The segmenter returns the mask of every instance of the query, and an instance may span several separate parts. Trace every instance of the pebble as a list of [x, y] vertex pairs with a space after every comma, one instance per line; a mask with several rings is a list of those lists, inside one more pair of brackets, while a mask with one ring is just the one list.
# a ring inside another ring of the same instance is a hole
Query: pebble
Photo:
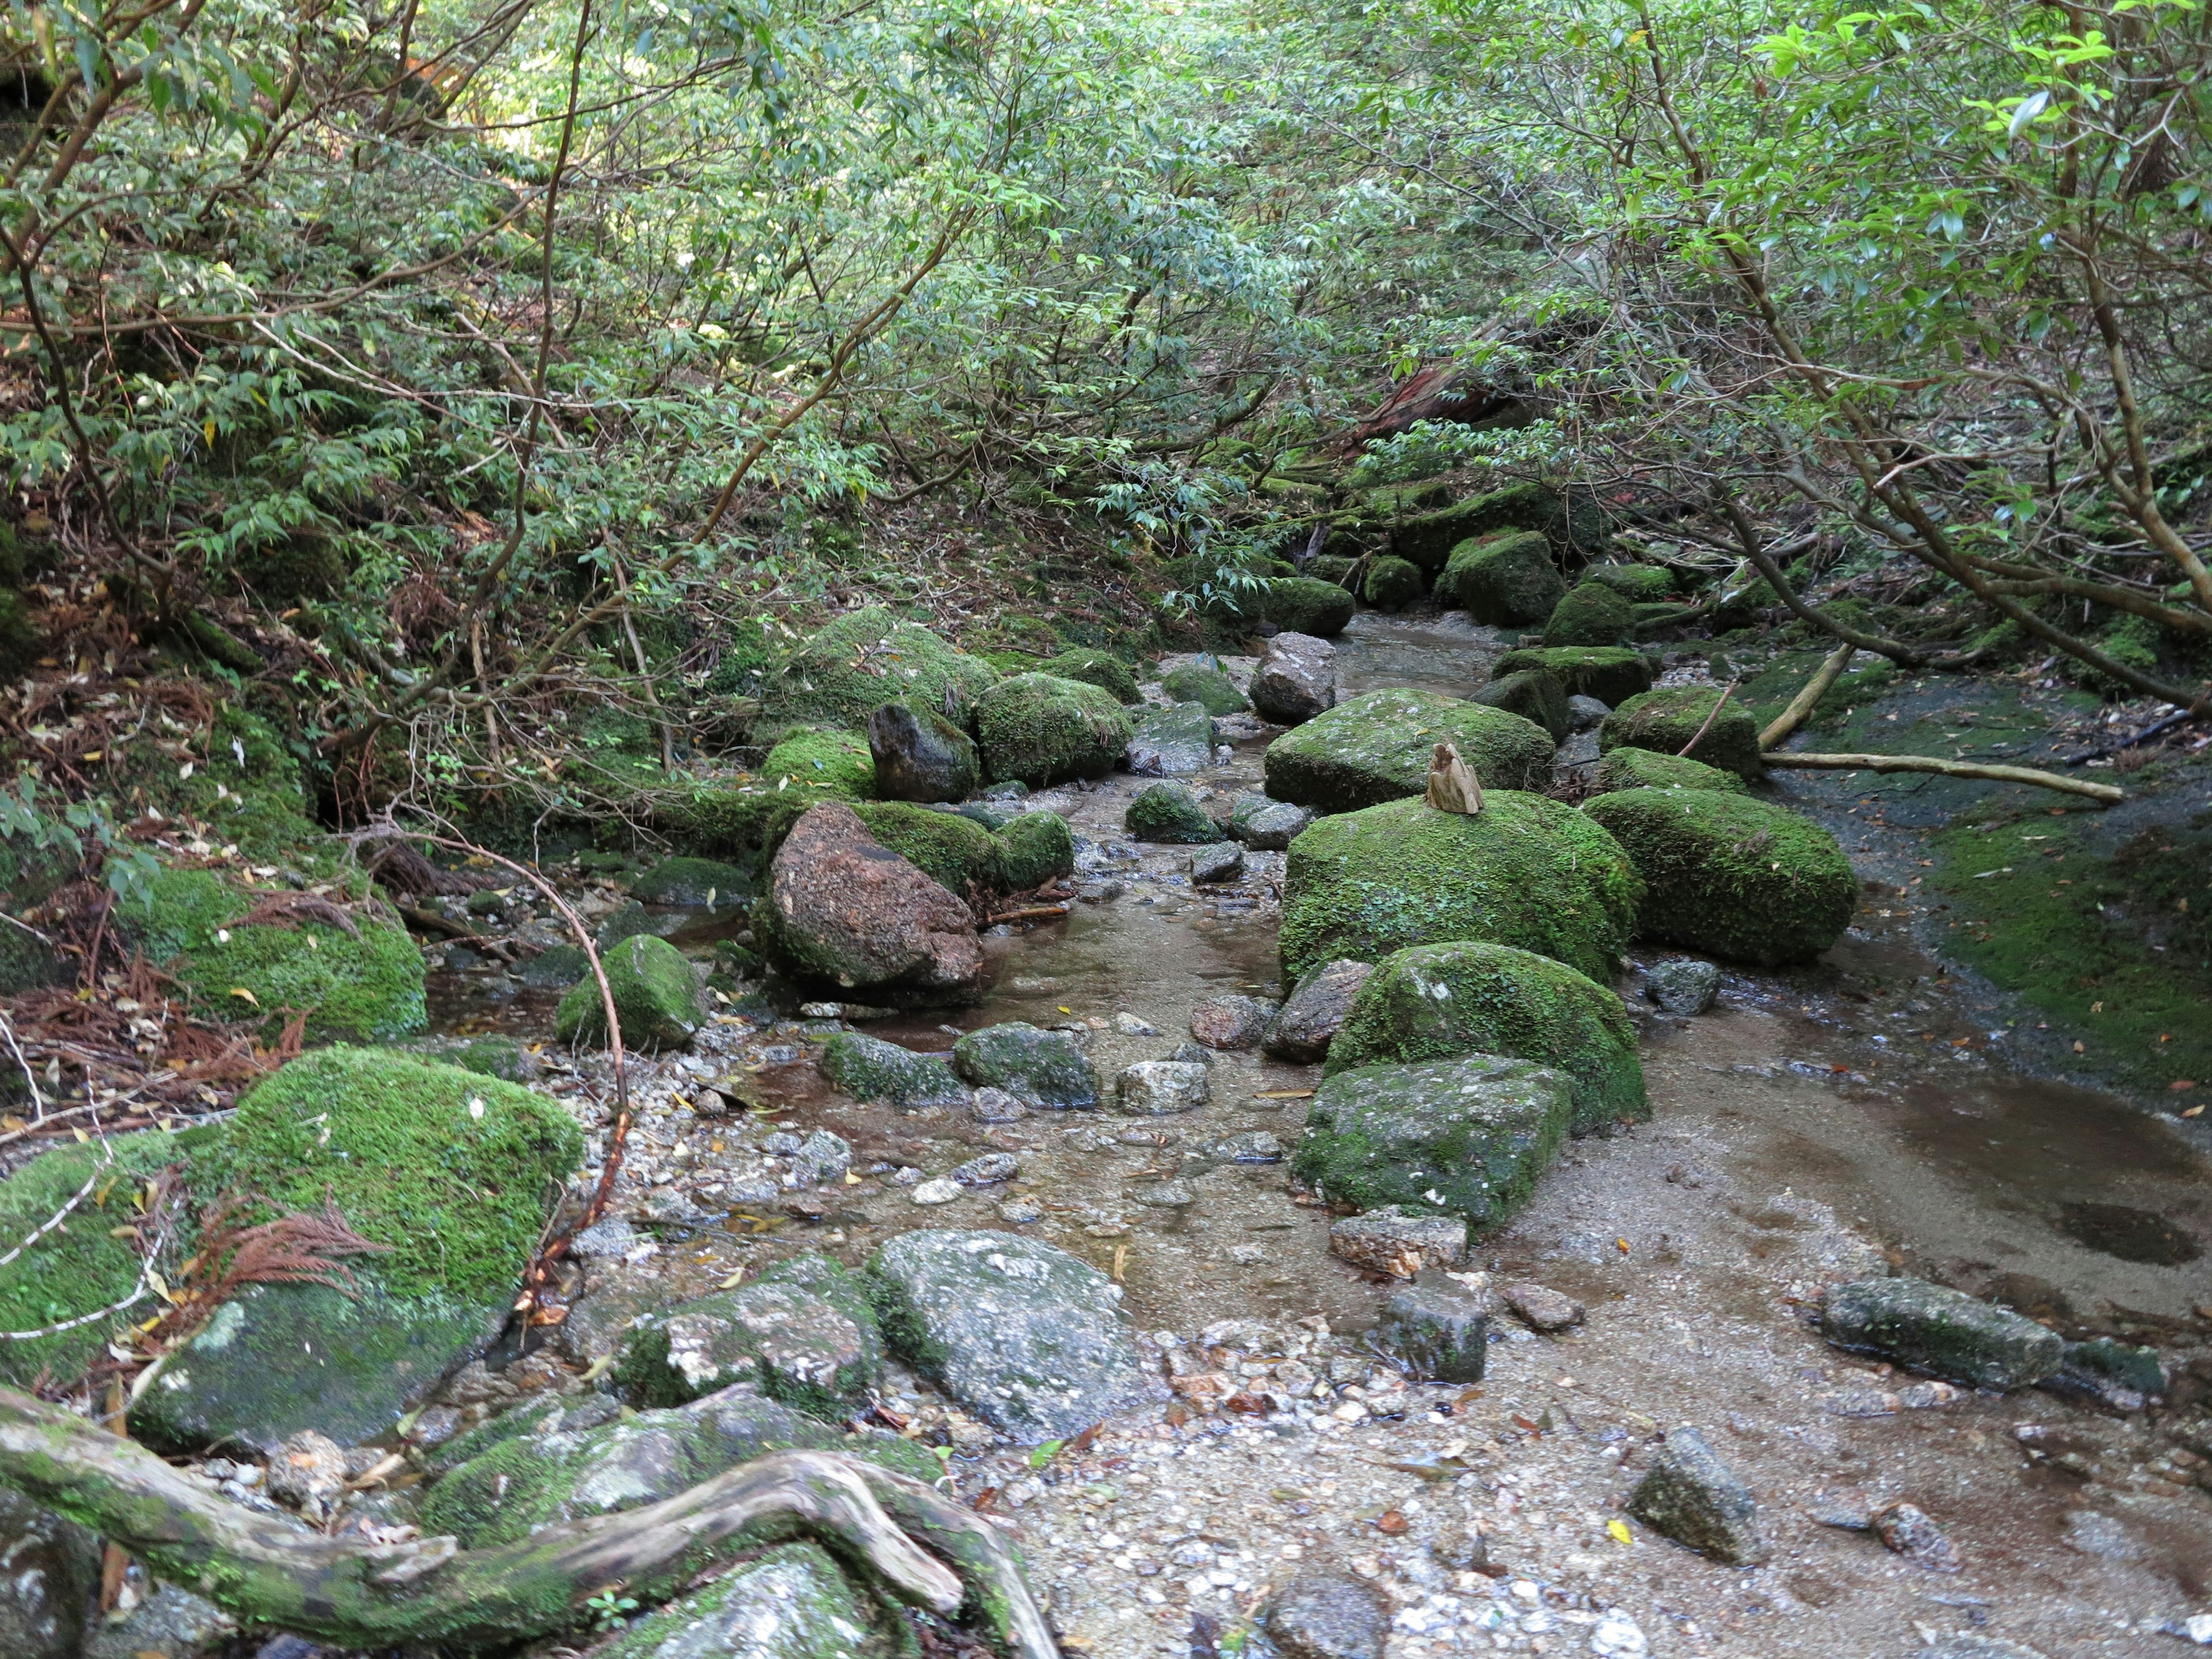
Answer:
[[1243, 848], [1231, 841], [1201, 846], [1190, 855], [1188, 865], [1193, 883], [1200, 885], [1218, 885], [1235, 881], [1244, 872], [1244, 855]]
[[1257, 1048], [1279, 1006], [1271, 1000], [1239, 994], [1231, 994], [1206, 1000], [1194, 1007], [1190, 1023], [1191, 1034], [1200, 1043], [1217, 1050], [1238, 1050]]
[[1139, 1185], [1132, 1189], [1132, 1197], [1137, 1203], [1152, 1207], [1178, 1208], [1188, 1206], [1197, 1202], [1197, 1194], [1186, 1182], [1170, 1179]]
[[970, 1114], [978, 1122], [994, 1123], [1015, 1121], [1027, 1115], [1027, 1109], [1020, 1100], [1008, 1091], [997, 1087], [987, 1086], [975, 1091], [970, 1105]]
[[1111, 1023], [1114, 1029], [1121, 1035], [1131, 1036], [1154, 1036], [1159, 1035], [1158, 1029], [1138, 1016], [1126, 1012], [1115, 1013]]
[[941, 1176], [922, 1182], [913, 1188], [909, 1194], [912, 1203], [922, 1206], [942, 1205], [962, 1197], [965, 1189], [954, 1179]]
[[1584, 1306], [1568, 1296], [1540, 1285], [1524, 1282], [1504, 1286], [1500, 1293], [1511, 1310], [1533, 1329], [1547, 1334], [1565, 1329], [1583, 1322], [1585, 1314]]
[[1019, 1171], [1018, 1161], [1012, 1153], [991, 1152], [981, 1155], [961, 1164], [950, 1172], [950, 1180], [966, 1187], [979, 1187], [999, 1183], [1011, 1179]]
[[1229, 1135], [1212, 1141], [1205, 1149], [1206, 1156], [1232, 1162], [1261, 1164], [1279, 1162], [1285, 1157], [1285, 1146], [1274, 1133], [1263, 1130], [1255, 1130]]
[[1001, 1201], [996, 1208], [1000, 1219], [1012, 1224], [1025, 1224], [1041, 1220], [1044, 1214], [1043, 1207], [1038, 1200], [1028, 1195], [1018, 1195]]
[[1928, 1571], [1958, 1572], [1963, 1565], [1954, 1545], [1930, 1517], [1912, 1504], [1899, 1502], [1876, 1511], [1873, 1518], [1874, 1530], [1887, 1547]]

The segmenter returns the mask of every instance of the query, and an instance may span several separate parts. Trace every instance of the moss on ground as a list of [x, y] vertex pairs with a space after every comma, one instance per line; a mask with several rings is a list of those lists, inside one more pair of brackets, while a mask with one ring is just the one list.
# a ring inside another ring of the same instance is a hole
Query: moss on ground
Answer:
[[1453, 548], [1436, 587], [1440, 604], [1465, 610], [1474, 622], [1493, 626], [1523, 626], [1543, 623], [1567, 594], [1567, 586], [1553, 563], [1548, 541], [1540, 532], [1505, 531], [1469, 539]]
[[1626, 647], [1528, 647], [1504, 653], [1492, 666], [1494, 678], [1531, 669], [1549, 672], [1560, 679], [1569, 696], [1589, 696], [1612, 707], [1650, 689], [1653, 676], [1650, 659]]
[[1121, 704], [1128, 705], [1142, 701], [1134, 674], [1127, 663], [1107, 652], [1091, 650], [1075, 650], [1064, 653], [1036, 666], [1036, 672], [1062, 678], [1089, 684], [1111, 693]]
[[1593, 793], [1605, 793], [1638, 788], [1711, 790], [1747, 795], [1749, 787], [1737, 775], [1693, 759], [1628, 746], [1613, 749], [1599, 762]]
[[1607, 585], [1586, 582], [1567, 592], [1547, 617], [1542, 632], [1546, 647], [1601, 647], [1619, 644], [1633, 634], [1637, 618], [1631, 602]]
[[1313, 806], [1324, 812], [1342, 812], [1424, 792], [1437, 743], [1452, 742], [1486, 789], [1542, 789], [1550, 782], [1554, 745], [1547, 732], [1517, 715], [1429, 691], [1400, 689], [1371, 692], [1352, 698], [1273, 740], [1264, 757], [1266, 793], [1275, 799]]
[[1543, 796], [1502, 790], [1489, 792], [1484, 813], [1466, 816], [1435, 811], [1419, 799], [1403, 799], [1318, 821], [1292, 842], [1288, 854], [1280, 935], [1285, 982], [1328, 961], [1346, 957], [1374, 962], [1406, 947], [1455, 940], [1479, 940], [1511, 945], [1555, 958], [1597, 980], [1607, 980], [1632, 932], [1643, 885], [1626, 852], [1593, 820]]
[[1696, 740], [1692, 757], [1754, 782], [1765, 775], [1759, 744], [1759, 726], [1748, 710], [1731, 696], [1715, 717], [1713, 711], [1723, 695], [1723, 688], [1707, 685], [1663, 686], [1628, 699], [1607, 716], [1599, 730], [1601, 753], [1620, 747], [1636, 747], [1664, 755], [1679, 755]]
[[993, 782], [1018, 781], [1035, 789], [1073, 779], [1103, 775], [1122, 757], [1133, 732], [1129, 718], [1112, 695], [1091, 685], [1040, 673], [1017, 676], [992, 687], [976, 708], [977, 737], [988, 775]]
[[864, 801], [874, 796], [874, 763], [866, 737], [841, 730], [809, 730], [790, 733], [768, 753], [758, 776], [769, 788], [803, 787], [823, 798]]
[[799, 726], [824, 726], [859, 730], [872, 710], [887, 702], [903, 701], [932, 709], [964, 726], [977, 699], [999, 677], [987, 663], [954, 649], [926, 627], [898, 618], [885, 607], [872, 606], [842, 616], [817, 631], [769, 672], [762, 683], [758, 732], [773, 738]]

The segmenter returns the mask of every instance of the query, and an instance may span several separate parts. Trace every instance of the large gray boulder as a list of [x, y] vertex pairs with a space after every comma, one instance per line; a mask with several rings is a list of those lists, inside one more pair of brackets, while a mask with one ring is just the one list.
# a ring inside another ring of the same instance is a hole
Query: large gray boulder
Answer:
[[1977, 1388], [2009, 1390], [2035, 1384], [2059, 1370], [2066, 1346], [2058, 1334], [2018, 1314], [1947, 1287], [1916, 1279], [1901, 1277], [1862, 1280], [1830, 1288], [1822, 1318], [1828, 1340], [1850, 1351], [1877, 1355], [1912, 1369]]
[[678, 1305], [634, 1327], [616, 1372], [617, 1382], [636, 1405], [679, 1406], [739, 1382], [753, 1382], [773, 1399], [814, 1416], [836, 1421], [850, 1415], [882, 1379], [882, 1347], [877, 1322], [864, 1286], [832, 1258], [807, 1254], [772, 1267], [750, 1283]]
[[965, 1409], [1024, 1443], [1065, 1437], [1158, 1395], [1120, 1305], [1122, 1290], [1100, 1272], [1067, 1253], [1034, 1239], [998, 1231], [917, 1231], [890, 1240], [870, 1264], [885, 1333], [896, 1352], [945, 1388]]
[[1336, 649], [1328, 641], [1304, 634], [1286, 632], [1276, 635], [1268, 642], [1267, 656], [1251, 678], [1249, 695], [1254, 709], [1264, 719], [1279, 725], [1295, 726], [1312, 719], [1333, 706], [1335, 701]]
[[1215, 736], [1212, 717], [1203, 702], [1187, 702], [1138, 711], [1125, 756], [1128, 769], [1138, 775], [1174, 775], [1201, 772], [1213, 766]]

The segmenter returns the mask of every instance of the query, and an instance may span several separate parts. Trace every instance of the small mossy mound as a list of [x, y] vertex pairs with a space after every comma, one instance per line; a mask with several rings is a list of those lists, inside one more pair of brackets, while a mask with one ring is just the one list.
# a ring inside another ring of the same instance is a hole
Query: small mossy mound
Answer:
[[873, 798], [875, 781], [873, 755], [865, 738], [851, 732], [805, 728], [792, 732], [770, 750], [757, 775], [739, 784], [703, 784], [656, 809], [655, 825], [694, 854], [753, 861], [771, 852], [804, 811], [826, 799], [856, 803]]
[[1510, 945], [1561, 961], [1601, 982], [1609, 978], [1619, 954], [1632, 935], [1644, 884], [1625, 852], [1591, 819], [1545, 796], [1497, 789], [1487, 793], [1484, 812], [1470, 815], [1438, 811], [1419, 799], [1402, 799], [1318, 821], [1291, 842], [1288, 852], [1280, 936], [1285, 981], [1292, 984], [1311, 969], [1342, 957], [1373, 962], [1407, 947], [1457, 939]]
[[1269, 582], [1264, 601], [1264, 618], [1282, 631], [1328, 638], [1341, 633], [1357, 611], [1353, 594], [1334, 583], [1309, 577], [1290, 577]]
[[1224, 839], [1225, 831], [1205, 809], [1194, 791], [1179, 781], [1151, 784], [1133, 798], [1124, 814], [1124, 829], [1138, 840], [1166, 844], [1207, 844]]
[[1308, 578], [1345, 587], [1349, 591], [1354, 572], [1359, 564], [1359, 557], [1352, 554], [1328, 553], [1310, 559], [1304, 573]]
[[1584, 803], [1583, 815], [1606, 827], [1632, 862], [1648, 890], [1638, 918], [1640, 936], [1699, 952], [1765, 967], [1809, 960], [1832, 946], [1847, 927], [1857, 905], [1858, 881], [1846, 856], [1829, 832], [1783, 807], [1741, 795], [1712, 791], [1638, 788], [1597, 796]]
[[1747, 795], [1749, 787], [1737, 775], [1696, 760], [1669, 754], [1661, 754], [1632, 746], [1623, 746], [1607, 752], [1598, 765], [1593, 793], [1607, 793], [1638, 788], [1708, 790]]
[[1650, 659], [1633, 649], [1619, 647], [1525, 647], [1504, 653], [1492, 666], [1494, 678], [1528, 670], [1542, 670], [1558, 677], [1569, 696], [1588, 696], [1613, 707], [1651, 688], [1653, 675]]
[[1544, 625], [1543, 636], [1547, 647], [1615, 646], [1632, 635], [1637, 618], [1631, 603], [1607, 586], [1586, 582], [1569, 591], [1555, 607]]
[[1077, 857], [1073, 833], [1066, 820], [1053, 811], [1039, 811], [1020, 814], [998, 831], [1004, 890], [1010, 893], [1025, 892], [1073, 872]]
[[1757, 721], [1734, 697], [1714, 715], [1723, 689], [1707, 685], [1661, 687], [1631, 698], [1615, 708], [1599, 728], [1601, 754], [1622, 747], [1635, 747], [1667, 756], [1680, 755], [1696, 740], [1689, 757], [1730, 772], [1748, 781], [1758, 781], [1764, 775]]
[[[388, 1040], [420, 1031], [428, 1023], [422, 955], [404, 930], [367, 906], [350, 909], [351, 931], [289, 905], [299, 896], [287, 888], [263, 891], [233, 887], [211, 870], [169, 869], [155, 876], [145, 897], [118, 904], [128, 932], [155, 962], [210, 1012], [231, 1020], [258, 1011], [273, 1029], [289, 1016], [307, 1015], [305, 1034], [310, 1042]], [[259, 906], [267, 920], [246, 921]]]
[[865, 738], [850, 731], [811, 729], [792, 732], [770, 750], [757, 776], [769, 789], [807, 790], [814, 799], [836, 799], [855, 801], [873, 798], [875, 783], [873, 756]]
[[677, 1599], [637, 1618], [607, 1645], [593, 1646], [594, 1659], [697, 1659], [711, 1655], [748, 1659], [910, 1659], [917, 1651], [905, 1626], [875, 1595], [844, 1573], [836, 1558], [816, 1542], [802, 1541], [775, 1545]]
[[1674, 580], [1671, 571], [1655, 566], [1610, 564], [1594, 567], [1584, 573], [1583, 582], [1604, 585], [1633, 604], [1655, 604], [1670, 599], [1674, 592]]
[[1003, 842], [988, 830], [962, 815], [906, 802], [857, 803], [853, 810], [879, 843], [915, 866], [957, 896], [994, 893], [1004, 889]]
[[[620, 940], [602, 954], [602, 963], [626, 1047], [643, 1050], [686, 1047], [702, 1021], [699, 1003], [699, 984], [687, 959], [664, 939], [639, 933]], [[563, 995], [556, 1012], [556, 1034], [563, 1043], [604, 1044], [607, 1040], [605, 1008], [597, 979], [587, 974]]]
[[1420, 598], [1426, 586], [1421, 568], [1407, 560], [1386, 556], [1371, 561], [1362, 585], [1361, 596], [1368, 605], [1378, 609], [1396, 610]]
[[629, 884], [634, 898], [649, 903], [699, 908], [729, 908], [752, 898], [757, 886], [752, 872], [728, 863], [698, 858], [679, 857], [663, 860]]
[[894, 699], [933, 709], [964, 726], [978, 697], [999, 678], [988, 664], [954, 649], [925, 627], [899, 619], [885, 608], [872, 605], [840, 617], [819, 630], [770, 671], [762, 683], [757, 732], [775, 737], [797, 726], [817, 725], [859, 731], [871, 710]]
[[1209, 715], [1217, 717], [1247, 711], [1250, 706], [1248, 699], [1226, 673], [1217, 668], [1206, 668], [1188, 664], [1163, 675], [1162, 684], [1170, 699], [1176, 702], [1195, 702], [1204, 705]]
[[1526, 626], [1546, 621], [1567, 593], [1567, 586], [1553, 563], [1548, 541], [1540, 533], [1508, 531], [1464, 541], [1453, 549], [1437, 584], [1439, 603], [1466, 611], [1473, 621], [1491, 626]]
[[1571, 729], [1572, 722], [1565, 692], [1557, 678], [1545, 671], [1524, 670], [1495, 679], [1474, 692], [1468, 701], [1513, 714], [1544, 728], [1555, 744], [1564, 741]]
[[862, 1102], [884, 1102], [905, 1109], [957, 1104], [966, 1100], [969, 1092], [944, 1059], [855, 1031], [840, 1030], [826, 1038], [819, 1069], [835, 1087]]
[[988, 776], [994, 782], [1017, 781], [1036, 789], [1073, 779], [1102, 776], [1121, 757], [1133, 732], [1129, 718], [1111, 694], [1095, 686], [1040, 673], [1017, 675], [992, 687], [978, 701], [975, 720], [979, 744]]
[[1107, 653], [1090, 650], [1067, 651], [1038, 665], [1036, 672], [1062, 678], [1091, 684], [1109, 692], [1125, 706], [1142, 701], [1136, 678], [1128, 663]]
[[1328, 1074], [1382, 1061], [1408, 1062], [1467, 1054], [1500, 1054], [1551, 1066], [1569, 1077], [1573, 1105], [1570, 1131], [1579, 1135], [1650, 1115], [1633, 1028], [1617, 994], [1571, 967], [1527, 951], [1492, 944], [1461, 941], [1409, 948], [1385, 957], [1367, 978], [1329, 1049]]
[[1486, 789], [1540, 789], [1549, 784], [1554, 744], [1545, 730], [1515, 714], [1429, 691], [1400, 689], [1367, 693], [1340, 704], [1273, 741], [1264, 757], [1266, 793], [1274, 799], [1340, 813], [1425, 791], [1437, 743], [1452, 743]]

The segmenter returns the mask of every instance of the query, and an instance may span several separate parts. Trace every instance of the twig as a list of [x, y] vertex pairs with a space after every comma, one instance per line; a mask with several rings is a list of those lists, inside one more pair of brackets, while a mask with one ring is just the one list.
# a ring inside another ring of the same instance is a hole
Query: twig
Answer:
[[1695, 734], [1678, 752], [1677, 757], [1687, 757], [1705, 738], [1739, 682], [1732, 679], [1722, 692]]
[[2098, 749], [2090, 750], [2069, 757], [2064, 763], [2069, 768], [2082, 765], [2095, 759], [2106, 758], [2141, 744], [2172, 729], [2203, 717], [2198, 710], [2183, 709], [2154, 723], [2118, 744]]
[[1879, 773], [1911, 772], [2025, 784], [2087, 797], [2112, 805], [2125, 799], [2124, 792], [2117, 787], [2090, 782], [2030, 768], [1960, 762], [1929, 757], [1863, 754], [1819, 754], [1798, 752], [1778, 752], [1763, 757], [1768, 767], [1831, 770], [1869, 770]]
[[1847, 641], [1827, 657], [1812, 678], [1781, 714], [1760, 732], [1758, 744], [1762, 751], [1777, 747], [1796, 730], [1838, 678], [1858, 647]]

